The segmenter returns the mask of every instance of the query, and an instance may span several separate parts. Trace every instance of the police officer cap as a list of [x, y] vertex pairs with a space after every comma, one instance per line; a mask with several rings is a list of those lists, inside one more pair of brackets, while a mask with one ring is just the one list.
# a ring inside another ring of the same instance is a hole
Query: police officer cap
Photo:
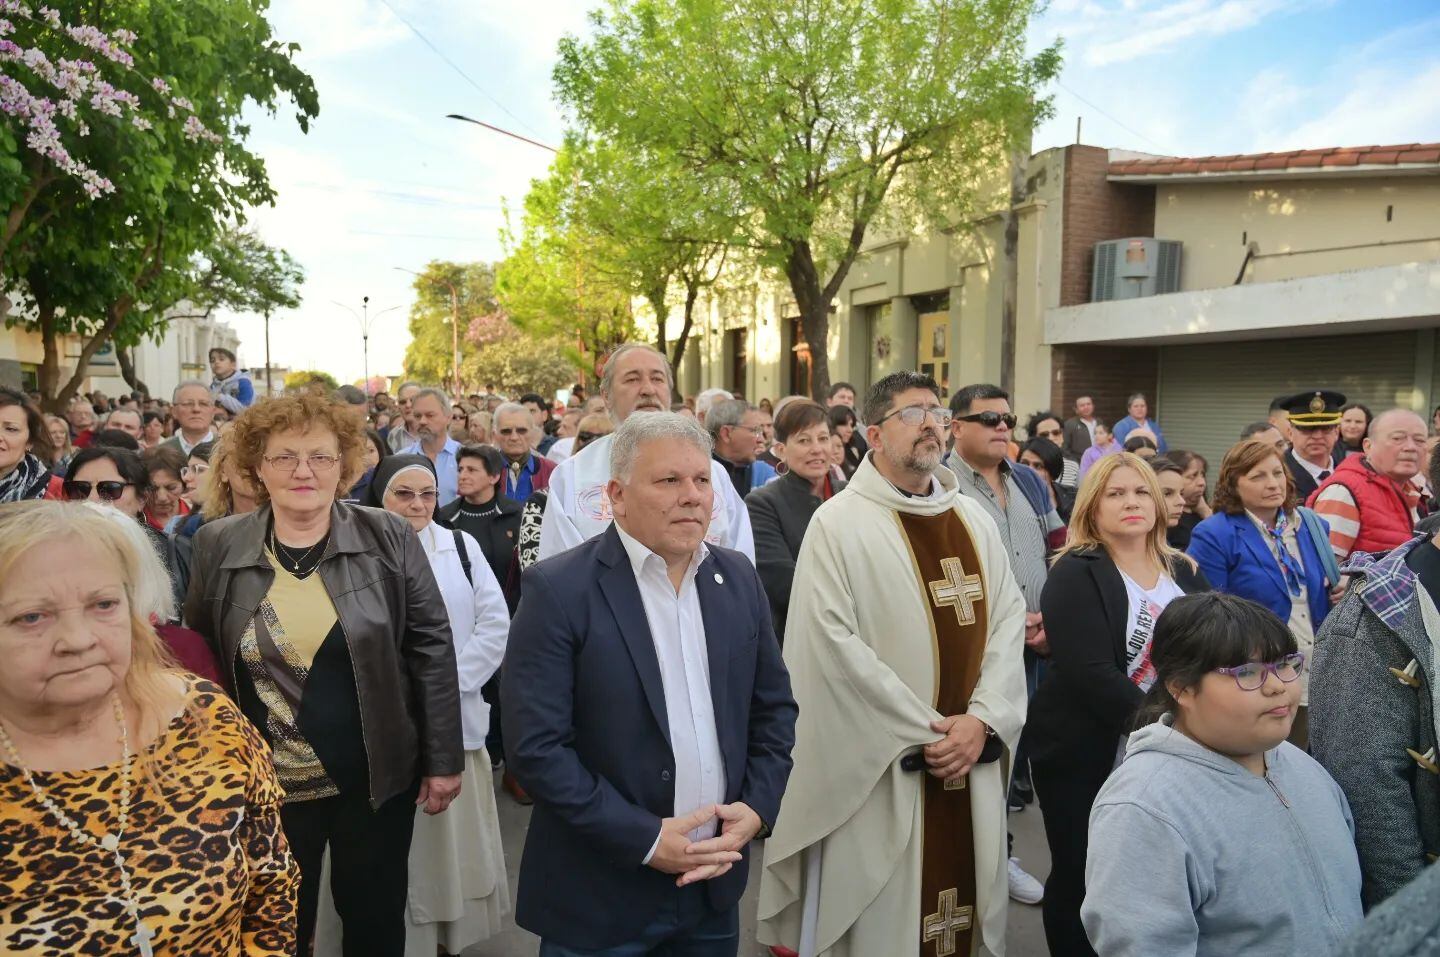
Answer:
[[1316, 428], [1337, 426], [1341, 419], [1341, 408], [1346, 402], [1346, 395], [1334, 390], [1322, 389], [1302, 392], [1286, 397], [1278, 402], [1279, 406], [1285, 410], [1292, 425], [1299, 428]]

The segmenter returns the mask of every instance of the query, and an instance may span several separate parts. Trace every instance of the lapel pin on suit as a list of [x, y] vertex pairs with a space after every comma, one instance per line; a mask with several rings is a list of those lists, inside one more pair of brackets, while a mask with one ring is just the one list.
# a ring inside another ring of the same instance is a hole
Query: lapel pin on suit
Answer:
[[718, 572], [714, 574], [714, 579], [717, 584], [723, 584], [724, 580], [723, 575]]

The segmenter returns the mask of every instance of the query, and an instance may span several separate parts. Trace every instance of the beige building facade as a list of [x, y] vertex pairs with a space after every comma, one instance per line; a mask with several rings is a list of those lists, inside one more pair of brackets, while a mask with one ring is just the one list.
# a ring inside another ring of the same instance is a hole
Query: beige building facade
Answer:
[[[1091, 393], [1104, 420], [1120, 418], [1129, 392], [1146, 392], [1171, 445], [1199, 450], [1215, 463], [1246, 423], [1264, 417], [1273, 396], [1306, 388], [1332, 387], [1377, 409], [1397, 404], [1426, 410], [1440, 397], [1440, 175], [1440, 146], [1411, 145], [1188, 159], [1159, 157], [1081, 145], [1042, 151], [1029, 160], [1024, 199], [1015, 206], [1020, 238], [1012, 267], [1003, 256], [1006, 203], [996, 202], [965, 223], [908, 236], [877, 236], [867, 245], [835, 300], [828, 343], [832, 380], [850, 381], [860, 391], [888, 372], [907, 367], [930, 370], [949, 392], [974, 381], [1008, 384], [1021, 416], [1046, 407], [1067, 415], [1076, 396]], [[783, 280], [732, 281], [703, 300], [677, 381], [686, 396], [714, 386], [740, 392], [753, 401], [809, 390], [808, 363], [792, 298]], [[1151, 237], [1180, 243], [1179, 288], [1165, 294], [1097, 302], [1091, 283], [1096, 243]], [[1017, 303], [1012, 326], [1004, 317], [1004, 283], [1013, 268]], [[678, 333], [679, 316], [671, 315], [668, 331]]]
[[[239, 335], [228, 323], [211, 317], [190, 314], [189, 307], [181, 303], [158, 341], [147, 339], [134, 348], [135, 373], [155, 397], [168, 399], [179, 382], [192, 378], [207, 382], [211, 379], [207, 356], [210, 348], [223, 347], [239, 353]], [[43, 361], [43, 344], [40, 334], [16, 326], [8, 329], [0, 328], [0, 384], [29, 391], [38, 388], [39, 367]], [[113, 347], [107, 343], [90, 361], [80, 392], [100, 391], [111, 397], [132, 391], [122, 376]], [[73, 373], [84, 342], [77, 336], [64, 336], [60, 341], [62, 383]]]

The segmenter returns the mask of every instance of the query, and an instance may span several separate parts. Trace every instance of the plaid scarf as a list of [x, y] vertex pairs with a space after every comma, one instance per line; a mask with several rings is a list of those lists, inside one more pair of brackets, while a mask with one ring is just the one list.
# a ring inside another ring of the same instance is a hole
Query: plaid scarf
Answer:
[[27, 453], [11, 472], [0, 478], [0, 503], [41, 499], [47, 490], [50, 472], [32, 453]]

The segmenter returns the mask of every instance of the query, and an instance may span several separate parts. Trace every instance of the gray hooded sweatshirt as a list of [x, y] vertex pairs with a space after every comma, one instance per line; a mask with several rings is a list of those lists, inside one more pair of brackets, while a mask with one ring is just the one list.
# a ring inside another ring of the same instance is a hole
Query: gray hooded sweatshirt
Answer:
[[1082, 919], [1091, 943], [1101, 957], [1169, 957], [1211, 955], [1255, 957], [1323, 957], [1333, 953], [1362, 920], [1361, 879], [1350, 811], [1343, 793], [1317, 761], [1287, 742], [1267, 753], [1264, 779], [1170, 727], [1167, 721], [1147, 726], [1130, 735], [1124, 761], [1102, 787], [1091, 813]]

